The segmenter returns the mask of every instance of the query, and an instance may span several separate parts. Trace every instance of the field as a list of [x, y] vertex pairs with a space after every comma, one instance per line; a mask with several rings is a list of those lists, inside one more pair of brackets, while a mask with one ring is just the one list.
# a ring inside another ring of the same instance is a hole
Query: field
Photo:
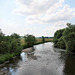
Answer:
[[[35, 42], [38, 43], [42, 42], [42, 38], [36, 38], [37, 41]], [[20, 38], [21, 40], [21, 45], [24, 45], [25, 43], [24, 38]], [[53, 40], [53, 38], [45, 38], [45, 41], [48, 42]]]
[[20, 38], [21, 42], [21, 45], [24, 45], [25, 43], [24, 38]]

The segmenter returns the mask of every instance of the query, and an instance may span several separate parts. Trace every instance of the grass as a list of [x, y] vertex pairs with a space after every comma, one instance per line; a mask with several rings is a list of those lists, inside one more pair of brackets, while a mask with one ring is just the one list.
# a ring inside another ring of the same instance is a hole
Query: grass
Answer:
[[19, 55], [21, 53], [18, 52], [16, 53], [10, 53], [12, 54], [8, 53], [4, 54], [0, 54], [0, 64], [4, 63], [5, 61], [9, 61], [10, 60], [14, 57]]
[[21, 42], [21, 45], [24, 45], [25, 43], [24, 38], [20, 38]]
[[[41, 43], [42, 43], [42, 38], [36, 38], [37, 42], [36, 40], [36, 44]], [[51, 38], [45, 38], [45, 42], [50, 42], [54, 39]], [[24, 38], [20, 38], [21, 42], [21, 45], [24, 45], [25, 43]]]
[[[45, 42], [50, 41], [54, 40], [50, 38], [45, 38]], [[37, 42], [42, 42], [42, 38], [36, 38]]]
[[[4, 63], [4, 62], [9, 60], [13, 58], [15, 56], [20, 54], [18, 53], [10, 53], [12, 54], [8, 53], [6, 54], [0, 54], [0, 64]], [[38, 44], [44, 43], [42, 42], [42, 38], [36, 38], [37, 41], [36, 41], [35, 45]], [[21, 42], [21, 46], [22, 44], [24, 47], [25, 43], [24, 38], [20, 38]], [[53, 40], [54, 39], [49, 38], [45, 38], [45, 42], [49, 42]]]
[[0, 64], [1, 64], [6, 61], [7, 61], [13, 58], [15, 55], [14, 53], [10, 54], [9, 53], [5, 54], [0, 54]]

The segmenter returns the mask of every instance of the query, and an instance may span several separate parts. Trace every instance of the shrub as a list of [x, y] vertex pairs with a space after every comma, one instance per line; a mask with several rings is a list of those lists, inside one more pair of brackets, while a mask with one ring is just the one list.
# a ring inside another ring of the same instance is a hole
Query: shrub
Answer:
[[65, 49], [65, 43], [63, 39], [63, 37], [59, 38], [57, 45], [59, 48]]
[[45, 43], [45, 39], [43, 35], [42, 38], [42, 42]]
[[54, 39], [53, 42], [54, 40], [54, 45], [60, 48], [66, 48], [66, 52], [69, 53], [74, 52], [75, 54], [75, 25], [70, 25], [72, 24], [68, 23], [67, 24], [68, 27], [66, 29], [58, 30], [57, 30], [54, 35]]
[[32, 47], [36, 42], [35, 36], [31, 35], [28, 35], [28, 33], [25, 37], [26, 46], [28, 47]]
[[75, 54], [75, 40], [69, 40], [66, 45], [67, 54], [68, 53], [74, 52]]

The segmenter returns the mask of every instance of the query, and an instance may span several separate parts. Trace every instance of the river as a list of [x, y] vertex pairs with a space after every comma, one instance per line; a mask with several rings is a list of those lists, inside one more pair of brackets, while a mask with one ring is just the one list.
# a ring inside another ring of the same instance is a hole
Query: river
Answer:
[[37, 45], [34, 46], [34, 52], [29, 54], [28, 54], [24, 52], [22, 52], [20, 57], [16, 58], [15, 58], [8, 63], [1, 67], [0, 68], [0, 75], [75, 75], [75, 55], [67, 55], [65, 54], [65, 50], [56, 48], [53, 47], [53, 43], [49, 42], [50, 43], [46, 43]]

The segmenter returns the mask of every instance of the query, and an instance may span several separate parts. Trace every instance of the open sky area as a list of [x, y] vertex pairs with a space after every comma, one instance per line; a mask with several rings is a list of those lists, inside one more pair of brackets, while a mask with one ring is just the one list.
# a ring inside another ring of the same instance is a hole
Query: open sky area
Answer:
[[22, 35], [20, 36], [24, 36], [26, 34], [32, 34], [37, 37], [42, 36], [51, 36], [49, 37], [53, 36], [55, 31], [59, 29], [65, 28], [66, 27], [66, 23], [70, 22], [69, 23], [75, 24], [75, 0], [0, 0], [0, 27], [2, 30], [4, 34], [9, 35], [13, 33], [16, 33]]

